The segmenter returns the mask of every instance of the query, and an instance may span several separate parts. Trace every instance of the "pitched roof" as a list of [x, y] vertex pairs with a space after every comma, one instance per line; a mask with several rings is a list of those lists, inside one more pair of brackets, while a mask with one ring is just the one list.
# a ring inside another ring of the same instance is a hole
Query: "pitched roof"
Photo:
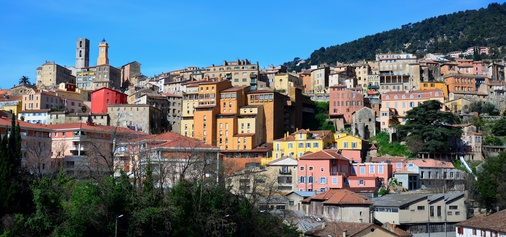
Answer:
[[374, 203], [373, 206], [396, 207], [401, 207], [415, 203], [428, 198], [429, 194], [388, 194], [383, 196], [371, 199], [372, 202]]
[[166, 133], [147, 135], [137, 138], [130, 140], [130, 142], [156, 142], [161, 143], [156, 146], [162, 148], [175, 148], [173, 147], [182, 148], [186, 148], [190, 149], [197, 148], [217, 148], [217, 147], [209, 145], [201, 141], [196, 139], [171, 132], [164, 132]]
[[506, 234], [506, 209], [504, 209], [488, 216], [480, 217], [475, 217], [456, 224], [458, 226], [474, 228], [479, 229], [483, 229], [501, 232]]
[[410, 163], [417, 165], [418, 167], [429, 168], [454, 168], [454, 166], [451, 162], [439, 160], [431, 159], [414, 159], [416, 160], [411, 160], [407, 162]]
[[351, 160], [341, 155], [338, 150], [335, 150], [328, 149], [324, 150], [312, 153], [307, 153], [298, 159], [303, 160], [332, 160], [330, 159], [346, 160], [348, 161]]
[[388, 223], [390, 222], [385, 222], [382, 227], [396, 234], [401, 237], [411, 237], [414, 236], [410, 233], [399, 228], [394, 224]]
[[145, 133], [137, 131], [132, 130], [127, 128], [111, 126], [97, 125], [93, 125], [85, 123], [67, 123], [65, 124], [59, 124], [43, 125], [46, 127], [55, 130], [76, 130], [76, 129], [88, 131], [96, 131], [112, 133], [128, 133], [138, 135], [144, 135]]
[[[371, 231], [376, 228], [380, 229], [381, 227], [376, 225], [372, 223], [363, 223], [341, 222], [327, 222], [317, 226], [309, 230], [303, 234], [310, 236], [343, 236], [342, 233], [346, 231], [347, 235], [346, 236], [352, 237], [358, 234], [363, 231], [367, 230], [371, 228]], [[387, 231], [393, 235], [391, 236], [398, 236], [397, 234]]]
[[[47, 126], [40, 124], [34, 124], [17, 119], [15, 123], [19, 123], [21, 130], [26, 129], [45, 130], [51, 130], [45, 127]], [[0, 127], [11, 127], [12, 122], [11, 118], [0, 117]]]
[[305, 199], [301, 202], [307, 203], [311, 203], [309, 202], [319, 200], [324, 200], [322, 204], [333, 205], [343, 205], [347, 204], [364, 205], [371, 205], [372, 203], [365, 197], [349, 190], [345, 189], [331, 189], [327, 191]]

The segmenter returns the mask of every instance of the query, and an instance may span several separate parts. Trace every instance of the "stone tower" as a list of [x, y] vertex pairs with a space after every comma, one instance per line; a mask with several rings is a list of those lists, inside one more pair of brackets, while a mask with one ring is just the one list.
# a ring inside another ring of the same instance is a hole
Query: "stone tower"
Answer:
[[97, 66], [100, 65], [109, 65], [108, 52], [108, 45], [105, 40], [104, 38], [100, 43], [99, 46], [99, 54], [97, 62]]
[[76, 42], [76, 57], [75, 68], [79, 71], [84, 68], [90, 67], [89, 66], [89, 48], [90, 42], [88, 39], [84, 38], [78, 38]]

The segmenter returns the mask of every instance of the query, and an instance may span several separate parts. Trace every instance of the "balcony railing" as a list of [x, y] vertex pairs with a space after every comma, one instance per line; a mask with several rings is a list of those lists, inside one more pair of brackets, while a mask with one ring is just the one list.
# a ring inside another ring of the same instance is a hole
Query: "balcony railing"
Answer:
[[286, 175], [291, 175], [291, 170], [289, 169], [279, 169], [279, 174]]

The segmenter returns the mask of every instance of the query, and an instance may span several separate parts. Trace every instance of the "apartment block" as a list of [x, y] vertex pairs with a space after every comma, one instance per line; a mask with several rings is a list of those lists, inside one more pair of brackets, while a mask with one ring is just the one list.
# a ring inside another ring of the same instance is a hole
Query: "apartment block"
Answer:
[[349, 89], [344, 85], [337, 85], [329, 88], [330, 101], [329, 102], [329, 116], [332, 118], [339, 118], [343, 120], [344, 124], [348, 124], [348, 125], [352, 123], [352, 114], [359, 109], [365, 106], [364, 103], [364, 96], [361, 90], [358, 91]]
[[91, 95], [91, 112], [96, 114], [99, 113], [106, 113], [109, 105], [118, 104], [127, 104], [127, 95], [119, 91], [107, 88], [108, 87], [103, 87], [103, 88], [93, 91]]
[[380, 120], [380, 127], [382, 131], [388, 128], [394, 124], [403, 124], [407, 121], [405, 117], [407, 112], [421, 104], [425, 101], [430, 100], [437, 100], [443, 104], [444, 102], [444, 95], [443, 91], [439, 90], [415, 90], [417, 91], [395, 92], [387, 92], [383, 94], [381, 103]]
[[316, 152], [320, 151], [324, 149], [329, 149], [333, 146], [334, 142], [334, 138], [332, 133], [330, 130], [314, 131], [307, 130], [303, 129], [299, 129], [299, 130], [290, 135], [286, 134], [284, 138], [277, 139], [273, 141], [273, 158], [276, 159], [285, 157], [289, 157], [294, 159], [298, 159], [308, 152]]
[[108, 106], [107, 113], [110, 117], [110, 121], [111, 126], [115, 126], [120, 127], [151, 134], [156, 134], [161, 133], [165, 131], [162, 126], [161, 122], [163, 117], [161, 110], [152, 106], [144, 104], [137, 105], [135, 104], [115, 104]]
[[71, 70], [59, 65], [54, 62], [47, 62], [40, 67], [36, 69], [36, 84], [37, 88], [44, 88], [48, 89], [57, 87], [58, 84], [63, 83], [75, 83], [76, 79], [72, 74]]
[[209, 78], [221, 78], [229, 80], [233, 86], [251, 86], [251, 89], [254, 90], [258, 89], [257, 85], [258, 83], [259, 67], [258, 63], [251, 63], [248, 59], [242, 60], [238, 59], [237, 61], [233, 61], [229, 62], [228, 61], [224, 61], [223, 65], [214, 65], [207, 67], [204, 73], [204, 77]]

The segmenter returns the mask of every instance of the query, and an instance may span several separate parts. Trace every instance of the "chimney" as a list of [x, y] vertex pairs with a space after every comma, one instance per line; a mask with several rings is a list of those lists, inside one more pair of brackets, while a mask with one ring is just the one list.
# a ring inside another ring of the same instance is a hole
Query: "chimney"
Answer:
[[325, 229], [326, 225], [326, 223], [324, 221], [321, 226], [322, 229]]
[[347, 237], [348, 235], [347, 234], [347, 230], [345, 230], [347, 229], [343, 230], [343, 237]]

